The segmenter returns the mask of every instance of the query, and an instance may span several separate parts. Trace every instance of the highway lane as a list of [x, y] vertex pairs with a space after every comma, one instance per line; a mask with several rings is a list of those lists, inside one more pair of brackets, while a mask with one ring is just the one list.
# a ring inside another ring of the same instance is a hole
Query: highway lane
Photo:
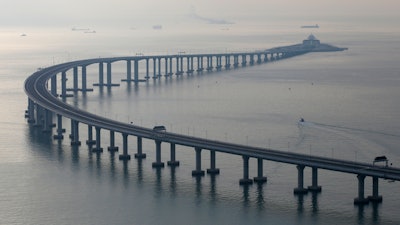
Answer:
[[[255, 147], [224, 142], [166, 132], [160, 135], [152, 129], [124, 123], [106, 118], [81, 110], [63, 102], [60, 98], [52, 95], [48, 89], [47, 84], [51, 77], [59, 73], [70, 69], [77, 66], [84, 66], [101, 62], [113, 62], [121, 60], [132, 60], [139, 57], [118, 57], [116, 58], [103, 58], [83, 60], [61, 64], [49, 67], [36, 72], [25, 80], [25, 91], [29, 98], [41, 106], [65, 117], [87, 124], [104, 129], [135, 136], [196, 148], [206, 149], [221, 152], [258, 158], [297, 165], [301, 165], [336, 171], [356, 174], [360, 174], [395, 180], [400, 180], [400, 168], [388, 167], [380, 167], [370, 164], [308, 155]], [[141, 55], [140, 58], [145, 58]]]

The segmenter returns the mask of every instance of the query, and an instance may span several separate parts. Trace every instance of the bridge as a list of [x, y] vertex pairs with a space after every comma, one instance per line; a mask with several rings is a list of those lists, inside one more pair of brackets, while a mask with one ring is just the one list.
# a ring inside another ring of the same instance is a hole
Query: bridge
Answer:
[[[149, 56], [140, 55], [125, 57], [100, 58], [81, 60], [69, 62], [40, 69], [27, 78], [24, 85], [25, 91], [28, 97], [28, 108], [25, 112], [25, 116], [30, 124], [40, 128], [45, 132], [52, 132], [53, 127], [57, 127], [53, 137], [60, 140], [64, 138], [63, 117], [69, 118], [71, 122], [71, 129], [70, 133], [71, 145], [82, 145], [79, 137], [80, 123], [87, 125], [88, 139], [85, 144], [93, 145], [92, 152], [102, 152], [101, 139], [101, 129], [109, 131], [110, 144], [108, 151], [119, 151], [115, 143], [115, 133], [122, 134], [122, 154], [118, 156], [120, 160], [130, 160], [132, 156], [128, 152], [128, 137], [133, 136], [137, 138], [137, 151], [134, 156], [139, 159], [147, 156], [142, 150], [142, 138], [154, 140], [156, 153], [155, 161], [151, 163], [153, 167], [164, 167], [164, 162], [161, 161], [161, 146], [162, 142], [170, 144], [170, 160], [167, 162], [168, 166], [180, 166], [175, 153], [176, 144], [194, 149], [196, 159], [194, 168], [192, 172], [192, 176], [204, 176], [205, 172], [202, 168], [201, 159], [203, 150], [210, 152], [210, 167], [205, 171], [209, 174], [219, 174], [219, 170], [216, 166], [216, 152], [238, 155], [243, 158], [243, 176], [238, 183], [245, 186], [254, 182], [263, 183], [268, 180], [263, 174], [263, 161], [268, 160], [283, 163], [296, 165], [298, 173], [297, 187], [294, 188], [294, 194], [305, 194], [309, 192], [320, 192], [322, 187], [318, 185], [318, 170], [322, 169], [346, 173], [355, 174], [358, 181], [358, 195], [354, 200], [354, 204], [367, 204], [371, 202], [382, 202], [382, 197], [379, 193], [379, 179], [400, 180], [400, 168], [385, 166], [378, 166], [373, 164], [335, 159], [281, 151], [272, 149], [248, 146], [173, 133], [162, 129], [148, 128], [116, 121], [90, 113], [72, 106], [64, 101], [78, 91], [86, 92], [94, 90], [88, 87], [86, 70], [89, 65], [98, 65], [98, 83], [92, 85], [111, 87], [120, 85], [112, 82], [112, 64], [116, 62], [126, 62], [126, 79], [120, 80], [137, 86], [141, 82], [146, 82], [150, 79], [171, 79], [172, 75], [180, 76], [207, 71], [213, 71], [226, 70], [279, 60], [314, 51], [340, 51], [345, 49], [313, 42], [309, 45], [310, 37], [302, 44], [275, 48], [261, 51], [213, 54], [184, 54]], [[257, 158], [257, 177], [249, 178], [249, 158]], [[304, 186], [304, 170], [306, 166], [312, 168], [312, 185], [307, 187]], [[372, 195], [366, 197], [364, 191], [364, 182], [366, 177], [371, 177], [373, 182]], [[67, 88], [67, 73], [72, 69], [72, 88]], [[106, 64], [107, 77], [106, 82], [104, 80], [104, 64]], [[79, 67], [81, 71], [80, 78], [82, 85], [78, 85]], [[57, 123], [53, 123], [53, 118], [56, 114]], [[95, 140], [93, 136], [93, 128], [95, 128]], [[140, 70], [139, 66], [146, 67]], [[60, 82], [56, 79], [61, 76]], [[57, 87], [61, 82], [61, 88]]]

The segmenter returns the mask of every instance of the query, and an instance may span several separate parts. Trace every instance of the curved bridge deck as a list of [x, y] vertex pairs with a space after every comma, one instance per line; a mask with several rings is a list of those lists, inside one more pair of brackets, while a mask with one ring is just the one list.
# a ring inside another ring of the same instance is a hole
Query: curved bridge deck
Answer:
[[[148, 128], [124, 123], [101, 117], [79, 109], [65, 103], [62, 99], [68, 96], [66, 92], [66, 71], [74, 69], [74, 90], [77, 91], [77, 68], [82, 67], [82, 91], [91, 90], [86, 87], [86, 66], [93, 64], [99, 64], [99, 84], [112, 86], [111, 77], [111, 63], [119, 61], [127, 61], [127, 81], [137, 82], [148, 79], [149, 69], [149, 61], [153, 60], [155, 79], [157, 69], [161, 73], [161, 60], [165, 61], [165, 77], [174, 74], [179, 75], [183, 73], [183, 60], [186, 59], [187, 73], [192, 73], [194, 69], [193, 59], [197, 59], [197, 71], [203, 71], [203, 59], [207, 60], [208, 71], [213, 69], [212, 63], [217, 63], [215, 69], [229, 68], [233, 59], [233, 66], [238, 66], [240, 61], [242, 67], [246, 66], [247, 60], [251, 60], [249, 64], [266, 62], [306, 53], [308, 51], [300, 51], [296, 48], [289, 46], [259, 52], [215, 54], [183, 55], [139, 56], [130, 57], [100, 58], [64, 63], [39, 70], [26, 79], [24, 88], [29, 100], [28, 109], [25, 114], [29, 122], [35, 123], [45, 130], [51, 130], [53, 113], [57, 114], [58, 121], [56, 138], [63, 138], [63, 133], [61, 117], [71, 118], [71, 144], [80, 145], [78, 123], [88, 124], [89, 128], [89, 141], [97, 147], [93, 149], [101, 152], [100, 129], [110, 130], [111, 149], [118, 149], [114, 144], [114, 132], [121, 133], [123, 137], [123, 153], [119, 159], [130, 159], [127, 147], [127, 136], [136, 136], [138, 140], [138, 151], [135, 157], [146, 157], [141, 148], [142, 138], [155, 140], [156, 146], [156, 160], [153, 164], [154, 167], [165, 166], [161, 159], [161, 142], [171, 143], [171, 160], [167, 163], [172, 166], [178, 166], [180, 162], [175, 160], [175, 145], [181, 145], [194, 148], [196, 152], [196, 164], [192, 174], [196, 176], [205, 174], [201, 167], [201, 150], [209, 150], [211, 154], [211, 165], [207, 172], [212, 173], [220, 173], [216, 167], [215, 151], [242, 156], [243, 160], [243, 177], [240, 181], [241, 185], [252, 183], [253, 179], [249, 179], [248, 163], [250, 158], [258, 158], [258, 176], [253, 180], [259, 182], [265, 182], [267, 178], [263, 176], [262, 160], [268, 160], [297, 165], [298, 173], [298, 185], [293, 192], [300, 194], [309, 191], [321, 191], [317, 178], [317, 170], [321, 169], [356, 174], [358, 179], [358, 197], [353, 201], [357, 204], [383, 200], [378, 191], [378, 178], [395, 180], [400, 181], [400, 168], [388, 167], [380, 167], [370, 164], [287, 152], [264, 148], [260, 148], [189, 136], [168, 132], [161, 132]], [[368, 198], [364, 198], [364, 179], [368, 176], [373, 178], [373, 195]], [[303, 178], [303, 172], [305, 167], [312, 167], [312, 186], [304, 189]], [[139, 78], [139, 60], [146, 60], [146, 76], [143, 80]], [[61, 96], [57, 92], [57, 81], [55, 77], [61, 73]], [[107, 84], [103, 80], [103, 63], [107, 64]], [[96, 127], [96, 140], [92, 140], [92, 127]], [[134, 79], [130, 78], [132, 71], [131, 62], [134, 62]], [[177, 70], [172, 69], [173, 60]]]

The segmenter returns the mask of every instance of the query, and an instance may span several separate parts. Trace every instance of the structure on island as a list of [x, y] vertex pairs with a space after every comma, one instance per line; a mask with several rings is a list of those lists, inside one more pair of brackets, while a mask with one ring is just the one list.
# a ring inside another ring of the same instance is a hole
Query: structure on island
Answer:
[[294, 55], [297, 55], [312, 52], [324, 52], [339, 51], [343, 51], [349, 49], [347, 48], [342, 48], [334, 46], [329, 44], [321, 43], [319, 39], [318, 39], [312, 34], [310, 34], [307, 39], [303, 40], [303, 42], [299, 44], [273, 48], [272, 49], [268, 49], [268, 51], [273, 52], [289, 52]]

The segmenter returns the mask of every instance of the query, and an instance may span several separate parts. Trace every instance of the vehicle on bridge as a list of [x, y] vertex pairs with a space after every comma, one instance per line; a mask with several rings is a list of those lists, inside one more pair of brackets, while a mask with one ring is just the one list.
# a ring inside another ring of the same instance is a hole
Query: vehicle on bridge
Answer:
[[157, 138], [164, 138], [165, 136], [166, 129], [165, 126], [159, 125], [161, 126], [155, 126], [153, 127], [154, 135]]

